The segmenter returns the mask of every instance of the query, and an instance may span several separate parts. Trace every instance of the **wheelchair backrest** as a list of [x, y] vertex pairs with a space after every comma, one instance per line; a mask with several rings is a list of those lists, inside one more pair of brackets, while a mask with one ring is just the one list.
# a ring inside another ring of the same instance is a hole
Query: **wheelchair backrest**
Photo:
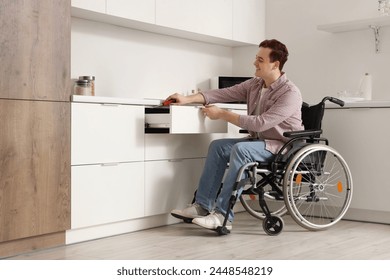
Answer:
[[304, 102], [301, 109], [302, 115], [302, 120], [305, 130], [320, 129], [321, 129], [322, 119], [323, 119], [325, 106], [324, 102], [321, 102], [318, 104], [310, 106], [306, 103]]

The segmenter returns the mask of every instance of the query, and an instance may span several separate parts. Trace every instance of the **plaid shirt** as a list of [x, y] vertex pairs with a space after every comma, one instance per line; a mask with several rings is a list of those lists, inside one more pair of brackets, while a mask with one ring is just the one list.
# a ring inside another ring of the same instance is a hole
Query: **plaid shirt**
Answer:
[[266, 141], [266, 149], [275, 154], [283, 145], [289, 139], [283, 136], [283, 132], [290, 131], [303, 130], [304, 128], [302, 124], [301, 115], [302, 98], [299, 90], [292, 82], [287, 79], [286, 74], [283, 73], [281, 77], [269, 86], [269, 90], [265, 94], [260, 105], [260, 114], [255, 114], [256, 107], [260, 99], [259, 95], [264, 83], [263, 79], [255, 77], [242, 83], [228, 88], [209, 90], [202, 92], [207, 104], [233, 102], [246, 102], [248, 115], [240, 115], [239, 123], [240, 127], [249, 131], [252, 137], [257, 137]]

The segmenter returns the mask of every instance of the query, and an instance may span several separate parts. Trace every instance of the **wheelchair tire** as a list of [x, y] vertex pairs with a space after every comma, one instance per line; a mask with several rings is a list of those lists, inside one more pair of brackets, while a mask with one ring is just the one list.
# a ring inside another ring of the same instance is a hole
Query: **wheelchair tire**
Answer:
[[283, 229], [284, 223], [282, 219], [280, 217], [276, 216], [267, 216], [269, 217], [265, 217], [263, 221], [263, 228], [266, 234], [271, 236], [275, 236], [279, 234]]
[[353, 185], [352, 178], [348, 165], [339, 153], [334, 149], [326, 145], [320, 144], [311, 144], [298, 151], [292, 158], [287, 165], [284, 177], [283, 186], [284, 198], [287, 209], [291, 216], [298, 224], [307, 229], [312, 230], [322, 230], [330, 227], [339, 221], [345, 214], [351, 202]]

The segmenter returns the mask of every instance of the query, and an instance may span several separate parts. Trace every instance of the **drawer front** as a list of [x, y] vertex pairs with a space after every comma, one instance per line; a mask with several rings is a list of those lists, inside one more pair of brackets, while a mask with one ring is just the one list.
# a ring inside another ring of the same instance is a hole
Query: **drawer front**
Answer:
[[121, 105], [109, 104], [72, 103], [72, 134], [71, 138], [72, 148], [71, 159], [72, 165], [103, 163], [116, 162], [143, 161], [144, 157], [144, 106]]
[[71, 201], [71, 228], [73, 229], [115, 222], [142, 217], [144, 214], [144, 162], [137, 162], [135, 163], [126, 163], [111, 165], [94, 165], [72, 166]]
[[195, 106], [171, 106], [171, 134], [184, 133], [226, 133], [228, 127], [226, 121], [220, 120], [212, 120], [204, 116], [201, 109]]
[[185, 159], [187, 160], [167, 161], [153, 161], [145, 163], [145, 216], [158, 215], [168, 213], [173, 209], [186, 207], [191, 202], [199, 180], [204, 164], [204, 159]]
[[171, 107], [164, 112], [158, 112], [162, 109], [157, 108], [156, 113], [146, 112], [145, 120], [147, 129], [145, 129], [145, 133], [154, 133], [187, 134], [217, 133], [228, 133], [228, 123], [222, 120], [212, 120], [204, 116], [199, 106], [169, 106]]

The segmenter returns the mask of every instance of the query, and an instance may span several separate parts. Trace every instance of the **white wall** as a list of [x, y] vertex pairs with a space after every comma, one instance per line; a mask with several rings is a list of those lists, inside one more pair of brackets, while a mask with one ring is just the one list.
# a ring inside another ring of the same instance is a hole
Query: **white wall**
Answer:
[[373, 99], [379, 100], [390, 99], [389, 67], [390, 63], [390, 27], [384, 27], [380, 30], [381, 36], [381, 53], [375, 54], [374, 34], [372, 30], [367, 30], [333, 34], [317, 30], [317, 25], [345, 21], [369, 18], [378, 16], [377, 1], [372, 0], [266, 0], [266, 37], [279, 39], [286, 44], [290, 52], [290, 56], [285, 69], [289, 78], [299, 86], [305, 100], [312, 102], [316, 102], [326, 95], [336, 96], [339, 90], [348, 90], [352, 91], [357, 89], [360, 79], [365, 72], [371, 73], [373, 77]]
[[[111, 25], [72, 18], [72, 78], [76, 78], [80, 75], [96, 75], [96, 95], [104, 96], [162, 98], [173, 92], [186, 92], [196, 88], [207, 89], [210, 76], [225, 75], [252, 76], [254, 72], [253, 62], [258, 46], [248, 47], [232, 48], [128, 29]], [[360, 80], [365, 71], [373, 74], [373, 99], [390, 99], [389, 67], [390, 57], [390, 27], [384, 27], [380, 30], [381, 36], [381, 53], [375, 54], [374, 36], [372, 30], [367, 30], [333, 34], [317, 30], [317, 25], [342, 21], [368, 18], [378, 16], [376, 0], [329, 0], [325, 1], [315, 0], [267, 0], [266, 5], [266, 38], [277, 38], [288, 46], [291, 55], [285, 67], [288, 77], [299, 86], [306, 101], [315, 103], [325, 95], [336, 96], [338, 91], [345, 90], [353, 91], [357, 89]]]
[[129, 29], [107, 24], [72, 18], [71, 69], [72, 78], [77, 78], [81, 75], [96, 75], [96, 96], [140, 98], [164, 98], [175, 91], [185, 93], [197, 88], [204, 89], [209, 88], [209, 78], [219, 75], [232, 75], [233, 57], [233, 48], [204, 43]]

